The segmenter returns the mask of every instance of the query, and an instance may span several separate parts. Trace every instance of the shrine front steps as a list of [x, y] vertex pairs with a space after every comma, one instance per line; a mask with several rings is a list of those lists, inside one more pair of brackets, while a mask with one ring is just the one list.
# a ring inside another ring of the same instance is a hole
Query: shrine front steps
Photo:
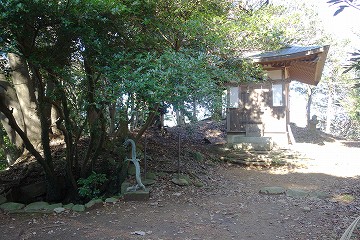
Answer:
[[269, 151], [273, 149], [274, 145], [273, 141], [271, 137], [253, 137], [237, 135], [228, 135], [227, 138], [228, 146], [236, 150], [243, 150], [264, 151]]

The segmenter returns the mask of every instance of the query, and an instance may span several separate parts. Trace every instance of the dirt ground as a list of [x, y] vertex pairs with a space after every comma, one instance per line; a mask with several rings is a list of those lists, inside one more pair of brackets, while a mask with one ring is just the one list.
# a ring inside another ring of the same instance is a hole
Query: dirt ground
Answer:
[[[197, 239], [249, 239], [260, 240], [283, 239], [339, 239], [345, 230], [360, 213], [360, 190], [358, 177], [360, 170], [360, 143], [334, 139], [320, 143], [301, 142], [292, 147], [294, 151], [300, 152], [302, 157], [290, 160], [297, 167], [257, 168], [246, 168], [232, 164], [209, 164], [200, 177], [205, 184], [202, 188], [191, 186], [181, 187], [171, 183], [172, 173], [167, 174], [158, 178], [155, 184], [150, 187], [151, 193], [150, 201], [144, 202], [125, 202], [120, 199], [118, 203], [101, 205], [84, 213], [65, 212], [58, 214], [8, 214], [0, 213], [0, 225], [1, 239], [42, 239], [46, 240], [65, 239]], [[277, 186], [286, 188], [326, 193], [326, 198], [308, 197], [292, 197], [285, 195], [270, 195], [260, 194], [259, 189], [268, 186]], [[209, 148], [215, 147], [209, 144]]]

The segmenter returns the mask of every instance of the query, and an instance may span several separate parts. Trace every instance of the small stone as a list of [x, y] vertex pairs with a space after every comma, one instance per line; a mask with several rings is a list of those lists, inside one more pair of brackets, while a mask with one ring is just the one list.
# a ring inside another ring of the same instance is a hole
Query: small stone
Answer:
[[5, 196], [0, 195], [0, 205], [6, 202], [7, 200]]
[[74, 205], [73, 203], [70, 203], [63, 206], [65, 209], [71, 210]]
[[286, 188], [280, 187], [264, 187], [260, 189], [259, 193], [269, 195], [277, 195], [284, 194], [286, 190], [284, 189]]
[[163, 172], [157, 172], [157, 176], [162, 178], [167, 176], [167, 173]]
[[46, 210], [49, 205], [49, 203], [41, 201], [39, 202], [34, 202], [27, 205], [24, 209], [24, 210], [28, 212], [31, 211]]
[[104, 202], [101, 200], [103, 199], [93, 199], [91, 200], [87, 203], [85, 205], [86, 208], [90, 208], [97, 204]]
[[131, 233], [132, 235], [136, 235], [145, 236], [146, 233], [143, 231], [136, 231]]
[[111, 197], [110, 198], [106, 198], [105, 201], [107, 203], [115, 203], [119, 200], [117, 198]]
[[185, 174], [179, 174], [181, 175], [175, 174], [175, 178], [185, 179], [190, 185], [192, 182], [191, 178], [187, 175]]
[[56, 204], [51, 204], [46, 207], [45, 209], [48, 210], [54, 210], [55, 208], [59, 208], [63, 206], [62, 203], [54, 203]]
[[79, 204], [77, 204], [73, 206], [72, 209], [72, 210], [77, 212], [81, 212], [85, 211], [85, 205]]
[[311, 210], [311, 208], [306, 206], [307, 207], [303, 207], [303, 210], [306, 212], [310, 212]]
[[65, 211], [66, 209], [63, 207], [57, 207], [56, 209], [55, 207], [53, 211], [58, 214]]
[[[193, 155], [194, 160], [198, 161], [202, 161], [204, 159], [204, 155], [202, 153], [198, 152], [194, 152]], [[208, 139], [207, 141], [209, 141]]]
[[0, 207], [2, 210], [7, 211], [19, 210], [24, 208], [25, 206], [25, 204], [12, 202], [8, 202], [1, 204]]
[[142, 179], [142, 183], [146, 186], [148, 186], [153, 185], [156, 181], [153, 179]]
[[313, 191], [315, 192], [310, 192], [309, 195], [311, 197], [322, 199], [324, 199], [329, 198], [329, 194], [325, 192], [319, 191]]
[[194, 184], [195, 187], [202, 187], [205, 185], [200, 181], [195, 181]]
[[173, 178], [171, 181], [175, 184], [181, 186], [186, 186], [190, 185], [188, 181], [186, 179], [182, 178]]
[[151, 172], [147, 172], [149, 173], [146, 173], [145, 179], [156, 180], [157, 177], [155, 173]]
[[296, 198], [306, 197], [309, 196], [309, 192], [301, 189], [288, 189], [285, 194], [287, 195], [285, 196]]

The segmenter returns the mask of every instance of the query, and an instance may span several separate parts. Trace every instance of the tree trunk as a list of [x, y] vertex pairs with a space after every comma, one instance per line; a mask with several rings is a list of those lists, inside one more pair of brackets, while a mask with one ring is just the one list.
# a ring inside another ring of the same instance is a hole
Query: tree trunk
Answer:
[[[49, 118], [49, 123], [51, 131], [51, 132], [55, 137], [61, 135], [61, 133], [60, 129], [58, 129], [56, 122], [60, 117], [60, 113], [59, 113], [57, 108], [52, 104], [49, 104], [46, 114], [49, 115], [48, 120]], [[56, 85], [55, 81], [57, 80], [53, 79], [49, 81], [48, 82], [46, 91], [46, 95], [49, 96], [53, 95], [55, 92]], [[56, 100], [58, 105], [60, 105], [60, 102], [57, 98]], [[54, 78], [54, 76], [55, 75], [51, 74], [51, 77]]]
[[112, 103], [108, 105], [109, 110], [110, 124], [109, 129], [109, 133], [108, 131], [109, 136], [112, 136], [115, 132], [115, 123], [116, 107], [116, 103]]
[[[5, 90], [4, 95], [4, 102], [7, 107], [12, 110], [13, 115], [17, 122], [20, 128], [24, 131], [24, 122], [23, 115], [17, 96], [15, 91], [8, 82], [4, 80], [0, 80], [0, 88], [4, 88], [2, 89]], [[0, 116], [1, 122], [9, 138], [11, 143], [14, 144], [21, 152], [23, 149], [23, 141], [19, 135], [17, 134], [15, 130], [11, 128], [5, 116], [1, 113]]]
[[[77, 189], [77, 184], [73, 172], [74, 168], [78, 171], [78, 163], [76, 153], [76, 143], [78, 139], [77, 137], [74, 145], [74, 137], [73, 130], [74, 132], [74, 127], [71, 121], [70, 117], [70, 113], [68, 108], [67, 99], [64, 90], [59, 82], [55, 81], [56, 87], [57, 87], [57, 91], [60, 97], [60, 101], [62, 106], [62, 110], [58, 104], [56, 104], [52, 107], [55, 108], [57, 113], [59, 117], [56, 121], [57, 129], [60, 129], [63, 133], [66, 145], [66, 165], [67, 185], [71, 193], [75, 193]], [[65, 122], [63, 125], [63, 121]]]
[[159, 104], [157, 104], [150, 112], [147, 119], [145, 123], [138, 132], [136, 136], [135, 141], [136, 142], [140, 139], [145, 132], [153, 122], [156, 115], [158, 114]]
[[53, 105], [51, 108], [50, 119], [51, 117], [51, 131], [54, 136], [60, 136], [61, 134], [61, 132], [59, 128], [57, 127], [56, 122], [60, 117], [59, 113], [55, 107]]
[[332, 108], [333, 102], [333, 84], [331, 83], [329, 83], [329, 89], [327, 105], [326, 116], [326, 126], [325, 131], [326, 133], [330, 133], [331, 131], [331, 124], [333, 117], [333, 106]]
[[127, 112], [125, 107], [123, 106], [121, 110], [120, 108], [119, 115], [120, 113], [118, 127], [116, 131], [115, 136], [117, 138], [122, 142], [129, 136], [129, 129], [128, 125], [129, 123], [127, 117]]
[[102, 110], [97, 107], [96, 96], [95, 94], [96, 84], [100, 77], [99, 73], [96, 78], [92, 68], [92, 67], [86, 57], [84, 57], [84, 67], [87, 77], [87, 99], [89, 106], [87, 112], [87, 117], [90, 134], [90, 143], [89, 143], [86, 155], [83, 161], [81, 172], [81, 176], [84, 177], [89, 173], [89, 160], [91, 159], [90, 163], [92, 167], [93, 166], [102, 148], [102, 145], [105, 138], [106, 132], [105, 121]]
[[47, 181], [47, 201], [57, 201], [61, 200], [62, 195], [61, 194], [60, 188], [55, 175], [53, 167], [52, 169], [45, 160], [35, 148], [23, 130], [19, 126], [16, 121], [13, 115], [11, 110], [5, 105], [4, 99], [4, 95], [3, 91], [0, 91], [0, 111], [5, 115], [8, 120], [9, 125], [17, 132], [24, 142], [25, 147], [35, 158], [39, 164], [43, 167]]
[[53, 162], [50, 145], [50, 111], [51, 107], [50, 103], [46, 99], [45, 89], [45, 84], [38, 68], [34, 66], [30, 66], [33, 74], [33, 77], [37, 84], [38, 88], [38, 112], [40, 121], [41, 131], [40, 130], [41, 141], [44, 158], [45, 164], [48, 172], [46, 172], [47, 188], [47, 201], [57, 201], [62, 199], [62, 196], [57, 178], [55, 174]]
[[177, 126], [181, 126], [185, 125], [185, 115], [183, 110], [176, 108], [175, 112], [176, 114], [176, 116]]
[[27, 65], [24, 59], [17, 55], [13, 53], [9, 53], [8, 55], [10, 66], [12, 70], [11, 74], [14, 86], [19, 102], [23, 114], [25, 127], [24, 129], [26, 134], [30, 141], [37, 150], [41, 147], [41, 125], [37, 110], [36, 98], [34, 84], [30, 77]]
[[38, 86], [38, 113], [40, 121], [40, 132], [42, 148], [44, 155], [45, 160], [51, 169], [53, 169], [53, 164], [50, 146], [50, 140], [49, 136], [50, 132], [50, 112], [51, 106], [48, 101], [45, 100], [46, 96], [45, 95], [45, 85], [43, 82], [42, 76], [41, 76], [38, 68], [34, 66], [31, 67], [33, 77], [36, 82]]
[[309, 125], [309, 123], [311, 119], [310, 113], [311, 115], [311, 110], [312, 100], [315, 88], [308, 86], [307, 97], [306, 113], [307, 125], [308, 127]]
[[198, 121], [197, 116], [197, 104], [195, 98], [193, 101], [193, 109], [192, 118], [192, 122], [194, 122], [194, 123]]
[[[105, 141], [106, 133], [106, 123], [105, 118], [103, 113], [100, 113], [100, 115], [98, 121], [98, 125], [101, 125], [98, 128], [99, 133], [95, 134], [97, 135], [97, 144], [91, 160], [92, 169], [96, 161], [100, 154]], [[100, 132], [100, 137], [98, 136], [99, 134]]]

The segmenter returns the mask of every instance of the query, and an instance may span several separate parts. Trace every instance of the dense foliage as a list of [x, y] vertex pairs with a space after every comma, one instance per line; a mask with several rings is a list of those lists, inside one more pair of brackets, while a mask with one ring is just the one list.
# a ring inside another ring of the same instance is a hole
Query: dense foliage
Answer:
[[[62, 198], [55, 175], [52, 152], [50, 145], [50, 136], [63, 135], [66, 145], [66, 170], [68, 190], [77, 193], [77, 179], [89, 177], [97, 159], [106, 146], [120, 142], [130, 136], [129, 129], [138, 129], [135, 139], [139, 139], [160, 112], [170, 106], [189, 118], [196, 116], [197, 107], [202, 106], [215, 113], [221, 106], [221, 94], [224, 89], [224, 82], [257, 81], [262, 80], [262, 71], [241, 58], [243, 52], [247, 50], [275, 49], [288, 42], [283, 29], [272, 23], [279, 11], [264, 3], [254, 8], [243, 7], [240, 2], [233, 3], [217, 0], [182, 1], [162, 0], [117, 1], [83, 0], [68, 1], [20, 0], [2, 0], [0, 4], [0, 50], [7, 54], [8, 64], [1, 73], [2, 79], [1, 84], [12, 90], [1, 91], [0, 110], [8, 122], [1, 121], [9, 134], [16, 134], [18, 147], [24, 146], [43, 167], [49, 184], [48, 196], [50, 200]], [[85, 153], [79, 153], [79, 140], [85, 137], [89, 140]], [[11, 104], [18, 104], [22, 110], [16, 117]], [[19, 89], [18, 82], [27, 87]], [[31, 112], [30, 116], [25, 116], [27, 112]]]
[[[54, 169], [53, 150], [50, 146], [51, 139], [61, 136], [65, 141], [66, 149], [65, 163], [68, 194], [77, 195], [79, 179], [89, 179], [99, 157], [107, 148], [118, 149], [122, 159], [126, 155], [121, 143], [128, 137], [139, 139], [149, 126], [171, 107], [176, 113], [178, 124], [182, 124], [185, 118], [191, 121], [196, 121], [199, 108], [205, 109], [214, 116], [221, 111], [222, 95], [226, 82], [262, 81], [262, 70], [245, 60], [242, 54], [250, 50], [272, 50], [288, 44], [323, 44], [332, 40], [327, 35], [319, 34], [322, 28], [313, 10], [290, 2], [284, 6], [272, 6], [266, 1], [235, 1], [207, 0], [191, 1], [163, 0], [116, 1], [82, 0], [66, 1], [22, 0], [2, 0], [0, 4], [0, 116], [4, 129], [1, 136], [2, 150], [0, 154], [11, 162], [25, 149], [33, 155], [43, 168], [48, 182], [48, 199], [53, 200], [63, 198]], [[327, 120], [324, 128], [333, 132], [346, 130], [348, 135], [359, 125], [359, 90], [357, 82], [342, 74], [340, 56], [329, 52], [329, 61], [319, 88], [301, 88], [305, 95], [321, 100], [311, 108], [329, 109], [319, 118]], [[115, 168], [120, 175], [113, 178], [120, 184], [128, 167], [120, 159]], [[351, 6], [358, 7], [355, 1], [328, 1], [339, 7], [336, 14]], [[359, 54], [355, 51], [350, 62], [351, 71], [359, 72]], [[86, 150], [81, 139], [86, 139]], [[334, 45], [330, 49], [342, 48]]]
[[[341, 81], [342, 85], [340, 89], [344, 89], [345, 95], [344, 93], [339, 103], [339, 105], [343, 106], [346, 110], [346, 116], [336, 122], [334, 122], [334, 126], [338, 126], [337, 131], [342, 135], [353, 138], [358, 139], [360, 138], [360, 100], [359, 96], [360, 90], [359, 80], [360, 72], [360, 50], [356, 49], [348, 56], [344, 57], [345, 60], [347, 58], [346, 64], [342, 63], [343, 70], [341, 74], [341, 79], [346, 79], [346, 81]], [[359, 1], [335, 0], [329, 0], [328, 3], [337, 7], [337, 9], [334, 13], [334, 16], [340, 14], [347, 14], [347, 12], [343, 10], [351, 8], [356, 10], [360, 10], [360, 5]], [[356, 36], [360, 37], [359, 32]]]

